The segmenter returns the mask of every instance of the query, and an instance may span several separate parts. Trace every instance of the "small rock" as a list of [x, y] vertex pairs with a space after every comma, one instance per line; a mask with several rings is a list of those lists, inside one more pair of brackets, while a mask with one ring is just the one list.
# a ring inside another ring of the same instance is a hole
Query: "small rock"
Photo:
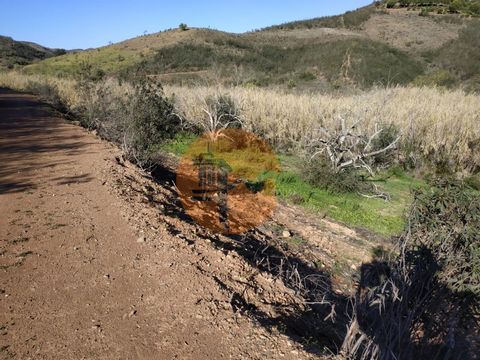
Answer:
[[144, 243], [146, 240], [145, 236], [141, 235], [143, 236], [138, 237], [137, 239], [137, 243]]
[[287, 238], [291, 237], [291, 235], [290, 231], [286, 230], [285, 229], [282, 233], [282, 237]]

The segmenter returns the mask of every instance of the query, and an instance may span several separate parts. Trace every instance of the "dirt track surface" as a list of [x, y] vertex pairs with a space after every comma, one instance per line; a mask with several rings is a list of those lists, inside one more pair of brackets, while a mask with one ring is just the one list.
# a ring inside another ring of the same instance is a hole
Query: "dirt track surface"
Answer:
[[35, 97], [0, 89], [0, 359], [319, 359], [327, 347], [334, 351], [341, 345], [346, 327], [344, 312], [352, 286], [352, 275], [361, 263], [369, 260], [370, 248], [375, 244], [355, 231], [336, 223], [307, 214], [298, 207], [282, 204], [278, 205], [273, 219], [243, 235], [227, 236], [213, 234], [186, 217], [172, 181], [175, 177], [168, 157], [163, 160], [166, 164], [153, 172], [155, 179], [128, 162], [114, 145], [100, 139], [93, 133], [63, 119]]
[[[164, 206], [147, 206], [143, 191], [153, 190], [133, 166], [118, 163], [118, 150], [85, 130], [53, 115], [51, 110], [32, 96], [0, 90], [0, 323], [0, 358], [37, 359], [220, 359], [311, 358], [295, 341], [284, 335], [257, 324], [232, 305], [232, 291], [227, 284], [241, 289], [247, 276], [262, 277], [235, 254], [213, 248], [207, 241], [194, 243], [196, 227], [179, 219], [159, 216]], [[280, 293], [292, 297], [291, 292], [279, 284]], [[264, 293], [272, 283], [271, 279], [265, 279]]]

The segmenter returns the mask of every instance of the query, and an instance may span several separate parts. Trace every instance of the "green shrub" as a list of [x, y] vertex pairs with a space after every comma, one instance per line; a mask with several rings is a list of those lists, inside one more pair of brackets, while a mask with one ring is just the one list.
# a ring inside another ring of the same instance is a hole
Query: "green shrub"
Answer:
[[302, 176], [306, 182], [314, 186], [327, 190], [332, 193], [370, 193], [373, 189], [372, 184], [366, 181], [365, 175], [352, 168], [348, 168], [338, 172], [333, 171], [327, 159], [321, 156], [318, 156], [312, 160], [304, 162], [301, 169]]
[[86, 63], [82, 63], [77, 73], [77, 81], [75, 86], [81, 100], [77, 110], [82, 126], [91, 129], [98, 128], [101, 122], [108, 117], [107, 108], [111, 105], [111, 101], [109, 101], [110, 90], [101, 82], [91, 64]]
[[416, 248], [425, 247], [431, 251], [440, 267], [437, 276], [439, 280], [453, 291], [458, 292], [468, 292], [480, 297], [480, 196], [470, 190], [461, 183], [448, 180], [435, 180], [432, 188], [427, 190], [416, 190], [414, 204], [412, 208], [409, 220], [410, 226], [410, 235], [408, 246]]
[[467, 186], [476, 191], [480, 191], [480, 175], [478, 174], [474, 175], [472, 175], [467, 177], [464, 181], [466, 186]]
[[360, 284], [357, 292], [354, 316], [342, 349], [347, 358], [370, 359], [461, 359], [474, 358], [478, 341], [478, 303], [480, 296], [480, 197], [460, 183], [443, 179], [433, 183], [431, 188], [416, 191], [404, 234], [398, 240], [398, 255], [392, 253], [388, 258], [362, 265]]
[[420, 75], [414, 79], [413, 84], [420, 87], [425, 86], [433, 87], [437, 86], [440, 87], [444, 87], [451, 88], [455, 83], [455, 79], [453, 75], [449, 71], [444, 69], [440, 69], [424, 75]]
[[316, 76], [312, 73], [309, 71], [302, 71], [298, 76], [299, 79], [305, 81], [311, 81], [316, 80]]
[[480, 15], [480, 1], [472, 1], [469, 6], [469, 12], [473, 15]]
[[161, 84], [152, 80], [143, 80], [135, 85], [135, 92], [131, 107], [126, 116], [130, 115], [130, 123], [125, 130], [126, 139], [123, 144], [128, 156], [134, 159], [138, 164], [143, 166], [148, 165], [152, 154], [159, 149], [164, 142], [174, 138], [177, 133], [181, 130], [181, 122], [179, 118], [175, 113], [173, 104], [164, 94]]
[[212, 110], [216, 111], [216, 115], [223, 125], [229, 123], [228, 128], [240, 128], [241, 124], [238, 117], [239, 110], [233, 98], [228, 95], [220, 95], [216, 96], [211, 96], [206, 99], [207, 107]]
[[394, 8], [396, 6], [397, 2], [396, 0], [390, 0], [386, 1], [386, 5], [385, 3], [386, 8]]
[[419, 16], [421, 16], [425, 17], [429, 15], [429, 10], [426, 8], [422, 8], [419, 14]]
[[113, 94], [106, 82], [92, 82], [90, 76], [85, 76], [78, 82], [77, 89], [81, 100], [77, 110], [83, 126], [92, 129], [96, 129], [100, 136], [119, 145], [130, 160], [143, 167], [150, 165], [151, 156], [168, 140], [173, 138], [182, 128], [180, 119], [175, 113], [172, 101], [165, 96], [161, 84], [153, 80], [146, 78], [134, 83], [134, 94]]
[[[379, 128], [383, 129], [378, 136], [373, 139], [372, 144], [372, 151], [380, 150], [385, 148], [394, 142], [400, 135], [400, 131], [396, 125], [392, 123], [387, 124], [380, 124]], [[392, 164], [394, 160], [393, 151], [388, 151], [383, 153], [378, 154], [373, 157], [373, 165], [376, 167], [384, 167]]]
[[[459, 84], [463, 84], [467, 90], [474, 91], [480, 90], [480, 20], [472, 18], [460, 32], [458, 38], [447, 43], [440, 48], [426, 55], [428, 60], [438, 67], [446, 70], [451, 76], [444, 76], [445, 72], [441, 72], [433, 73], [435, 82], [439, 80], [449, 84], [454, 83]], [[427, 74], [427, 79], [420, 78], [419, 81], [430, 81]], [[439, 74], [445, 77], [437, 79]]]

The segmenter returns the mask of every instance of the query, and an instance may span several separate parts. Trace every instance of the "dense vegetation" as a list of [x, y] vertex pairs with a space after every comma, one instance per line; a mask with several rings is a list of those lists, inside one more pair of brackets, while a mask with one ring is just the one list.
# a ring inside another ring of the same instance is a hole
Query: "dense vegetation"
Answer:
[[360, 285], [357, 293], [354, 318], [343, 347], [348, 358], [377, 359], [404, 358], [411, 359], [467, 359], [475, 357], [478, 340], [475, 333], [478, 328], [478, 303], [480, 296], [480, 240], [478, 231], [480, 227], [480, 196], [457, 182], [443, 179], [434, 181], [430, 189], [417, 190], [408, 219], [408, 227], [398, 241], [398, 251], [387, 257], [362, 266]]
[[476, 0], [440, 0], [436, 1], [414, 0], [388, 0], [384, 2], [387, 8], [392, 8], [396, 6], [414, 8], [420, 8], [424, 9], [424, 14], [433, 11], [437, 13], [457, 13], [467, 15], [480, 16], [480, 1]]
[[448, 71], [448, 78], [452, 83], [457, 84], [464, 83], [468, 89], [475, 91], [480, 91], [480, 20], [472, 20], [461, 32], [457, 39], [446, 44], [438, 50], [426, 54], [426, 58], [434, 64], [439, 69], [443, 69]]
[[369, 6], [363, 7], [352, 11], [348, 11], [342, 15], [321, 17], [305, 20], [290, 22], [265, 28], [264, 30], [282, 30], [305, 29], [309, 29], [322, 27], [335, 28], [339, 28], [343, 27], [351, 29], [357, 28], [370, 18], [371, 15], [375, 13], [376, 8], [373, 4]]
[[65, 53], [65, 51], [61, 49], [50, 49], [42, 47], [36, 44], [16, 41], [9, 37], [0, 36], [0, 68], [4, 67], [10, 69], [16, 66], [31, 64], [32, 62], [45, 59], [49, 57], [60, 55]]
[[[403, 84], [410, 82], [423, 71], [420, 64], [402, 52], [382, 43], [364, 39], [348, 39], [311, 45], [302, 44], [295, 46], [284, 47], [275, 45], [253, 44], [240, 39], [215, 39], [205, 44], [183, 43], [158, 50], [153, 57], [146, 59], [122, 72], [123, 76], [127, 78], [133, 76], [179, 72], [195, 72], [203, 70], [220, 71], [223, 79], [231, 83], [249, 83], [261, 86], [276, 84], [292, 84], [313, 81], [322, 78], [334, 84], [344, 82], [366, 87], [377, 84], [386, 85], [390, 83]], [[235, 74], [235, 69], [241, 66], [242, 70], [239, 79], [231, 76]]]

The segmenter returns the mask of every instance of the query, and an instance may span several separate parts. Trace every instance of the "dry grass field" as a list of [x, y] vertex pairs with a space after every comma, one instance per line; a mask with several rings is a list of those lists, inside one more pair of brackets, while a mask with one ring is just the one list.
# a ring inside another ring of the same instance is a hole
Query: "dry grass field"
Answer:
[[[191, 87], [165, 86], [166, 94], [173, 97], [178, 110], [187, 121], [194, 123], [201, 121], [204, 116], [205, 99], [217, 95], [226, 95], [232, 98], [239, 109], [241, 118], [248, 129], [261, 135], [278, 149], [298, 151], [304, 139], [314, 130], [320, 127], [335, 128], [341, 118], [352, 124], [359, 121], [367, 133], [372, 133], [377, 125], [394, 124], [401, 132], [404, 146], [413, 148], [411, 155], [418, 165], [448, 161], [453, 170], [460, 173], [474, 171], [480, 167], [480, 155], [478, 140], [480, 136], [480, 114], [478, 107], [480, 96], [473, 94], [467, 94], [460, 90], [407, 87], [379, 88], [351, 95], [294, 94], [279, 90], [247, 87]], [[61, 101], [73, 110], [80, 105], [81, 100], [75, 86], [75, 81], [37, 75], [26, 75], [18, 73], [1, 73], [0, 78], [0, 86], [26, 91], [32, 83], [43, 83], [55, 86]], [[117, 81], [111, 79], [96, 85], [106, 87], [112, 92], [120, 96], [128, 96], [131, 89], [126, 83], [119, 85]]]

